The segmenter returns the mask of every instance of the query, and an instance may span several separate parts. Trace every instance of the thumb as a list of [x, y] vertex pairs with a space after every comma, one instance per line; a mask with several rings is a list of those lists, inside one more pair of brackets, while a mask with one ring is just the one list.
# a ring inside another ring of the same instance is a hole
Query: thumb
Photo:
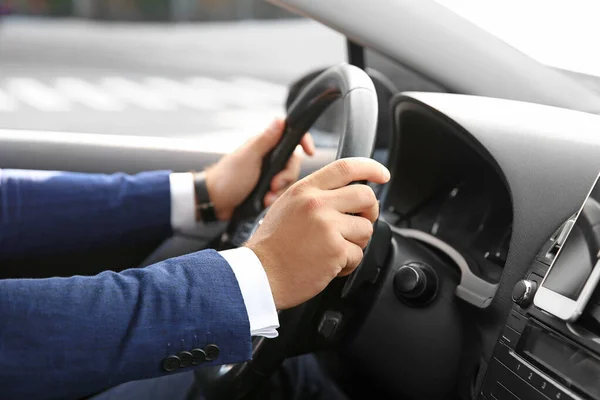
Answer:
[[256, 136], [254, 140], [252, 140], [249, 147], [252, 149], [253, 153], [261, 156], [265, 156], [270, 150], [272, 150], [279, 141], [282, 135], [284, 128], [285, 124], [282, 119], [277, 118], [271, 122], [271, 123], [260, 135]]

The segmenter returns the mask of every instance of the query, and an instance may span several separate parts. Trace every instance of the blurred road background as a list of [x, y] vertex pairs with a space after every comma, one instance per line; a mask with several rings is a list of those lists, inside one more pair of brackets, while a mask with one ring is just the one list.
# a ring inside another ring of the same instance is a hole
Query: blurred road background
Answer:
[[[346, 44], [342, 36], [318, 23], [296, 17], [262, 0], [0, 0], [0, 128], [35, 129], [93, 133], [193, 137], [210, 133], [244, 138], [262, 128], [273, 115], [283, 113], [283, 104], [289, 83], [307, 73], [345, 60]], [[593, 50], [599, 33], [596, 21], [600, 5], [596, 0], [558, 1], [532, 0], [524, 2], [518, 0], [488, 1], [436, 0], [542, 63], [562, 69], [587, 86], [600, 89], [600, 57]], [[367, 65], [385, 74], [399, 90], [442, 91], [446, 90], [412, 71], [367, 50]], [[531, 20], [536, 20], [536, 30], [531, 29]]]
[[315, 22], [290, 17], [279, 10], [260, 1], [261, 20], [255, 20], [257, 11], [248, 5], [252, 2], [219, 1], [141, 0], [136, 3], [151, 2], [162, 6], [147, 15], [133, 12], [136, 1], [121, 1], [120, 5], [130, 3], [130, 8], [94, 11], [92, 0], [78, 1], [79, 9], [65, 6], [66, 0], [14, 1], [3, 8], [11, 14], [0, 22], [0, 128], [156, 136], [194, 137], [208, 132], [242, 136], [256, 133], [276, 114], [282, 114], [288, 84], [307, 72], [344, 61], [346, 49], [343, 37]]

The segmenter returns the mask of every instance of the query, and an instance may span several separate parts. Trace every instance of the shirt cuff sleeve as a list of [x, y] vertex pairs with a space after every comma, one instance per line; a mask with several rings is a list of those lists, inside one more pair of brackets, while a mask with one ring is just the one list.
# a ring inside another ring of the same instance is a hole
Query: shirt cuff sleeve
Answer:
[[197, 223], [195, 218], [196, 214], [195, 209], [195, 199], [193, 173], [171, 173], [169, 177], [170, 183], [171, 211], [171, 226], [174, 231], [187, 231], [196, 227]]
[[245, 304], [250, 324], [251, 336], [263, 336], [269, 338], [274, 338], [278, 336], [279, 321], [277, 312], [271, 290], [266, 273], [259, 259], [251, 249], [244, 247], [220, 252], [220, 255], [228, 262], [234, 273], [238, 282]]

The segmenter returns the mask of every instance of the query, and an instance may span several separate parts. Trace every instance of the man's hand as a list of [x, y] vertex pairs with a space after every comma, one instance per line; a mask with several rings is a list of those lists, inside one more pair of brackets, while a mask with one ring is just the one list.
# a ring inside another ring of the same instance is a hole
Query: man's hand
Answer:
[[[285, 124], [283, 120], [275, 119], [263, 133], [251, 139], [236, 151], [223, 157], [217, 164], [209, 168], [206, 172], [206, 183], [210, 198], [214, 205], [219, 220], [228, 220], [237, 206], [248, 196], [258, 181], [264, 156], [278, 143], [283, 133]], [[295, 151], [284, 169], [275, 176], [271, 182], [271, 190], [264, 198], [265, 207], [269, 206], [292, 184], [297, 180], [300, 173], [301, 159], [301, 153]], [[302, 139], [300, 143], [305, 153], [313, 156], [315, 149], [314, 144], [310, 135], [306, 134]]]
[[348, 158], [338, 160], [297, 182], [274, 203], [261, 225], [246, 245], [258, 256], [267, 274], [277, 309], [285, 309], [301, 304], [321, 292], [335, 277], [348, 275], [357, 267], [363, 256], [363, 249], [367, 244], [373, 232], [373, 224], [379, 216], [379, 206], [372, 188], [362, 184], [348, 185], [352, 182], [366, 180], [381, 184], [386, 183], [391, 175], [384, 166], [373, 160], [365, 158]]

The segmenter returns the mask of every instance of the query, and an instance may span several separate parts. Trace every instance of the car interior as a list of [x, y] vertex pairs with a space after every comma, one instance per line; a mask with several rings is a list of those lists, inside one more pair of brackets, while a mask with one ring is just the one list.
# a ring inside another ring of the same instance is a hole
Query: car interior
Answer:
[[[382, 208], [361, 266], [349, 277], [334, 280], [323, 293], [299, 307], [280, 312], [281, 326], [278, 339], [255, 339], [252, 362], [196, 370], [197, 388], [188, 398], [250, 399], [287, 357], [314, 352], [325, 370], [351, 399], [469, 399], [492, 400], [521, 399], [600, 399], [600, 293], [594, 294], [578, 321], [565, 321], [532, 304], [535, 292], [559, 254], [572, 219], [586, 197], [600, 169], [600, 93], [561, 71], [542, 65], [466, 21], [429, 2], [328, 0], [327, 4], [307, 0], [271, 0], [273, 4], [314, 19], [347, 36], [348, 62], [308, 72], [291, 85], [286, 103], [288, 113], [285, 137], [267, 158], [258, 186], [228, 223], [170, 238], [166, 242], [51, 257], [8, 260], [0, 271], [2, 278], [72, 275], [82, 263], [90, 266], [87, 274], [96, 274], [108, 265], [117, 270], [141, 266], [203, 248], [229, 248], [243, 245], [265, 214], [260, 201], [272, 176], [281, 169], [306, 130], [325, 132], [331, 140], [303, 165], [303, 176], [340, 157], [369, 156], [385, 163], [391, 171], [391, 182], [375, 188]], [[0, 130], [0, 156], [3, 168], [49, 169], [107, 173], [165, 169], [177, 171], [199, 170], [215, 162], [222, 154], [198, 140], [59, 133], [49, 136], [39, 132]], [[597, 241], [575, 234], [583, 258], [597, 255]], [[568, 268], [573, 254], [553, 266]], [[587, 220], [595, 231], [593, 210], [587, 210]], [[411, 88], [403, 84], [405, 75], [413, 76]], [[439, 51], [450, 43], [451, 51]]]

